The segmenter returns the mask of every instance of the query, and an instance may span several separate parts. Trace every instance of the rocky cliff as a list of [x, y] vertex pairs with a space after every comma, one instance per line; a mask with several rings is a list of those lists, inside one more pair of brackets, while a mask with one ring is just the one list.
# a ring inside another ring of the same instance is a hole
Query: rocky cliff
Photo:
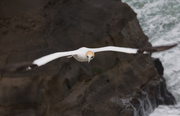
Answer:
[[[144, 116], [149, 114], [156, 107], [160, 104], [175, 104], [175, 99], [166, 89], [165, 81], [161, 75], [162, 71], [158, 67], [158, 63], [154, 63], [150, 55], [143, 55], [141, 54], [133, 55], [111, 52], [96, 53], [96, 58], [90, 63], [79, 63], [73, 59], [61, 58], [39, 68], [33, 70], [15, 73], [1, 73], [0, 90], [0, 115], [5, 116], [93, 116]], [[44, 55], [59, 51], [64, 51], [76, 49], [83, 46], [90, 47], [100, 47], [110, 45], [128, 47], [140, 47], [151, 46], [143, 32], [136, 17], [136, 13], [126, 4], [118, 0], [38, 0], [16, 0], [12, 1], [8, 0], [1, 0], [0, 5], [0, 66], [25, 61], [31, 61]]]

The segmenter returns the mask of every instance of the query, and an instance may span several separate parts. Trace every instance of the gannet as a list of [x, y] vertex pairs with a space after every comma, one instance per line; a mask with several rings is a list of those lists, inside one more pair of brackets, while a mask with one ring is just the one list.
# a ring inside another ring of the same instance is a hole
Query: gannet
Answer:
[[97, 48], [92, 48], [82, 47], [76, 50], [63, 52], [58, 52], [47, 55], [37, 59], [32, 62], [28, 62], [17, 64], [9, 65], [11, 66], [0, 67], [0, 72], [4, 72], [8, 71], [9, 72], [13, 72], [24, 69], [29, 70], [32, 68], [41, 66], [46, 64], [56, 59], [63, 57], [69, 57], [67, 58], [74, 57], [77, 61], [82, 62], [86, 62], [90, 63], [90, 61], [94, 59], [95, 55], [95, 53], [109, 51], [116, 52], [120, 52], [130, 54], [137, 54], [139, 53], [146, 54], [150, 53], [163, 51], [174, 47], [178, 45], [177, 44], [174, 44], [170, 45], [161, 46], [151, 47], [147, 47], [138, 49], [136, 48], [119, 47], [113, 46], [109, 46]]

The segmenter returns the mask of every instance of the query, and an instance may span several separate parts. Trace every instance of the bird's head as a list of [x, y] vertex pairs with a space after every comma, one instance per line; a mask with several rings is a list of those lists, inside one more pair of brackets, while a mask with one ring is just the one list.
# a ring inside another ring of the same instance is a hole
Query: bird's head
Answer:
[[92, 51], [88, 51], [86, 54], [88, 62], [89, 63], [95, 56], [95, 55]]

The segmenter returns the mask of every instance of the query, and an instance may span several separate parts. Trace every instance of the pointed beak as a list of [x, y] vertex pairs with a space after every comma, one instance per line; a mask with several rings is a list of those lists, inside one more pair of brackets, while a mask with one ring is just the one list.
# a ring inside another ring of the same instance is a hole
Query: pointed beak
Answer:
[[89, 56], [88, 61], [89, 64], [91, 60], [91, 59]]

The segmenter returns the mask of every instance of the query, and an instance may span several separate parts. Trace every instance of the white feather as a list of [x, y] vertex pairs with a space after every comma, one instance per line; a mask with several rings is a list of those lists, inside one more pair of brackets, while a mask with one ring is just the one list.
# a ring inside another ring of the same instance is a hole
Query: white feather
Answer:
[[91, 48], [90, 50], [95, 53], [96, 52], [110, 51], [120, 52], [132, 54], [137, 54], [137, 50], [139, 49], [133, 48], [120, 47], [108, 46], [107, 47], [95, 48]]
[[73, 55], [71, 56], [76, 55], [75, 52], [76, 51], [70, 51], [68, 52], [59, 52], [48, 55], [45, 56], [40, 58], [33, 61], [33, 64], [35, 64], [39, 66], [41, 66], [51, 61], [61, 57], [69, 56]]

